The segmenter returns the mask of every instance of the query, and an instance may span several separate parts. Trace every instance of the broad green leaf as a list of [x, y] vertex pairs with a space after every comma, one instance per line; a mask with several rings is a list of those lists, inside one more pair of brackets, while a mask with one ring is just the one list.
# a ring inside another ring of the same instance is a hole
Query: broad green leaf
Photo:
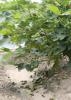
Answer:
[[64, 6], [70, 5], [69, 4], [71, 0], [63, 0], [62, 3], [63, 7]]
[[10, 52], [10, 49], [8, 48], [3, 48], [1, 49], [5, 52]]
[[10, 29], [2, 29], [4, 30], [0, 30], [0, 34], [3, 35], [8, 35], [12, 32], [11, 31]]
[[58, 36], [57, 34], [57, 38], [60, 40], [62, 40], [67, 36], [65, 35], [59, 34]]
[[62, 13], [61, 12], [58, 7], [52, 4], [49, 4], [48, 7], [49, 10], [58, 15]]
[[20, 12], [16, 12], [12, 15], [15, 19], [19, 19], [21, 16]]

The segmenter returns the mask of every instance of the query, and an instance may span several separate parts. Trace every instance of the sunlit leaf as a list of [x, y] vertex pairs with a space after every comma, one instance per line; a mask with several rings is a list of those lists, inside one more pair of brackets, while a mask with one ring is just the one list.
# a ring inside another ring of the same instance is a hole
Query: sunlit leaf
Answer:
[[49, 4], [48, 7], [49, 10], [58, 15], [62, 13], [61, 12], [58, 7], [52, 4]]

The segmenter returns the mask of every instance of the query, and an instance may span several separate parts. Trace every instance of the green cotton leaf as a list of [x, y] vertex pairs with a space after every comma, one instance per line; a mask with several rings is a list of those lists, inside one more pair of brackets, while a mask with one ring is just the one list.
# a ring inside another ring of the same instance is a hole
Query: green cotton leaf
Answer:
[[1, 31], [0, 29], [0, 34], [3, 35], [8, 35], [12, 32], [11, 31], [10, 29], [2, 29]]
[[59, 40], [63, 40], [66, 36], [61, 34], [59, 35], [57, 35], [57, 37]]
[[13, 18], [17, 19], [21, 18], [21, 13], [20, 12], [16, 12], [12, 15], [13, 17]]
[[39, 62], [35, 60], [36, 61], [31, 61], [31, 63], [27, 64], [23, 63], [15, 64], [17, 66], [18, 70], [21, 70], [25, 68], [29, 71], [33, 71], [34, 69], [38, 67]]
[[23, 52], [24, 54], [24, 48], [20, 47], [19, 46], [16, 50], [16, 53], [22, 53]]
[[3, 48], [1, 49], [5, 52], [10, 52], [10, 49], [8, 48]]
[[57, 15], [61, 14], [61, 12], [58, 7], [52, 4], [49, 4], [48, 7], [48, 9]]
[[69, 4], [70, 0], [64, 0], [60, 3], [64, 6], [70, 5]]
[[57, 34], [53, 40], [54, 41], [63, 40], [66, 36], [67, 35]]
[[32, 71], [36, 68], [38, 67], [39, 62], [35, 60], [36, 61], [31, 61], [31, 63], [30, 64], [26, 64], [25, 67], [28, 71]]
[[69, 10], [63, 13], [61, 14], [64, 15], [71, 15], [71, 10]]

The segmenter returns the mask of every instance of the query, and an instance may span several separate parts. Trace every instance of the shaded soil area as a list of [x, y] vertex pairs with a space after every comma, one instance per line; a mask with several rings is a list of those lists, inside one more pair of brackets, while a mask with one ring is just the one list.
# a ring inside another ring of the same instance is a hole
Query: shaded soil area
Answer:
[[[63, 69], [58, 73], [57, 73], [52, 77], [49, 79], [45, 79], [45, 81], [43, 85], [42, 85], [40, 89], [37, 89], [35, 93], [34, 94], [34, 98], [39, 98], [37, 99], [39, 100], [39, 99], [42, 100], [71, 100], [71, 68], [69, 67]], [[36, 99], [34, 99], [34, 100], [38, 100]]]

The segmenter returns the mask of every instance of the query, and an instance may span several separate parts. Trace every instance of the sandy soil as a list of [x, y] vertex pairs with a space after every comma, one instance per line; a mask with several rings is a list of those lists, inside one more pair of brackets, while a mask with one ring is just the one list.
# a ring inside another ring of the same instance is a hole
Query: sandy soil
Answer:
[[20, 85], [19, 83], [21, 82], [19, 81], [26, 80], [31, 81], [30, 76], [30, 75], [34, 74], [26, 71], [27, 70], [23, 70], [19, 72], [18, 71], [18, 70], [12, 66], [8, 65], [10, 66], [5, 66], [4, 69], [1, 65], [0, 70], [0, 100], [71, 100], [71, 68], [67, 70], [63, 71], [57, 75], [53, 76], [55, 77], [50, 78], [50, 79], [47, 84], [47, 88], [46, 86], [45, 89], [41, 86], [41, 88], [39, 88], [35, 91], [33, 93], [31, 97], [30, 93], [31, 92], [22, 88], [16, 87], [14, 87], [14, 90], [11, 83], [14, 82], [19, 85], [16, 85], [16, 86]]

